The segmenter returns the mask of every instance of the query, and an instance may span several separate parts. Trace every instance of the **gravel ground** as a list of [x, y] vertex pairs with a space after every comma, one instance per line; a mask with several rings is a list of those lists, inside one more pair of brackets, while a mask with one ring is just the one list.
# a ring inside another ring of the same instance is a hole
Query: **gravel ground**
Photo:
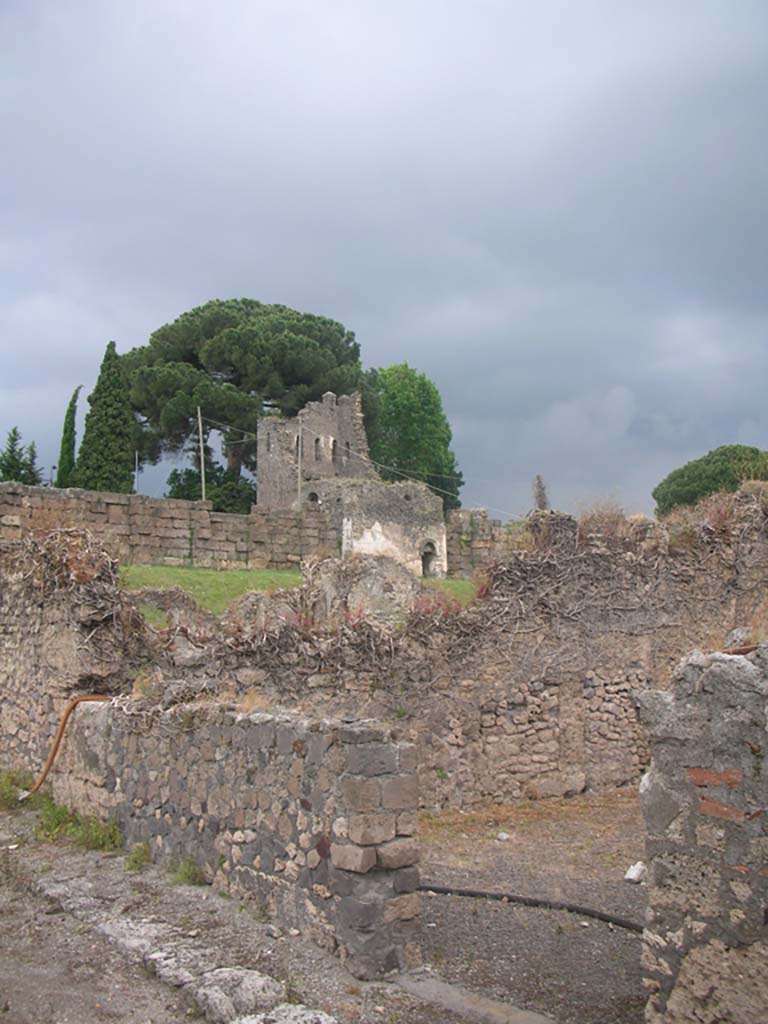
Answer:
[[[424, 957], [444, 979], [552, 1017], [559, 1024], [642, 1024], [644, 1000], [639, 962], [641, 935], [582, 915], [460, 897], [427, 896], [424, 908]], [[644, 857], [644, 837], [636, 791], [623, 789], [612, 793], [488, 808], [467, 814], [451, 812], [423, 819], [423, 882], [562, 900], [605, 911], [643, 924], [646, 889], [622, 881], [627, 867]]]
[[[0, 1024], [97, 1024], [109, 1020], [162, 1024], [188, 1019], [199, 1011], [179, 990], [166, 987], [110, 944], [102, 932], [126, 927], [164, 930], [165, 940], [190, 955], [195, 951], [216, 966], [252, 968], [285, 982], [290, 999], [330, 1013], [342, 1024], [472, 1024], [477, 1019], [423, 1002], [389, 984], [364, 984], [349, 976], [339, 963], [300, 938], [275, 931], [248, 904], [227, 899], [207, 887], [171, 886], [161, 868], [152, 865], [138, 875], [125, 872], [123, 857], [82, 852], [64, 843], [46, 844], [33, 839], [34, 812], [0, 815], [0, 905], [0, 1009]], [[641, 1024], [640, 935], [577, 915], [459, 897], [427, 895], [424, 901], [424, 953], [427, 972], [477, 993], [550, 1016], [558, 1024]], [[628, 865], [642, 858], [643, 837], [635, 792], [621, 791], [610, 795], [522, 804], [464, 814], [453, 812], [423, 818], [424, 882], [571, 900], [642, 922], [644, 889], [621, 881]]]

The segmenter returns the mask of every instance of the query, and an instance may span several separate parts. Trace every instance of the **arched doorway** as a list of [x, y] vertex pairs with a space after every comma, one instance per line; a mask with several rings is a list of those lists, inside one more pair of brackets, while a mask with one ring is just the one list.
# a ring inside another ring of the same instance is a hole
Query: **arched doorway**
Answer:
[[422, 573], [422, 577], [431, 577], [436, 575], [436, 571], [437, 551], [434, 543], [430, 541], [426, 541], [422, 547], [421, 553]]

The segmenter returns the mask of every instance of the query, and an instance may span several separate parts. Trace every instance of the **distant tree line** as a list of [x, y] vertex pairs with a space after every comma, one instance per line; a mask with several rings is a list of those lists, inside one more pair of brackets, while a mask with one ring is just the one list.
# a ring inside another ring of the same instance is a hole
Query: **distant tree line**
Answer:
[[[262, 414], [294, 416], [307, 402], [320, 399], [326, 390], [345, 395], [360, 390], [371, 457], [384, 479], [422, 479], [442, 499], [446, 508], [457, 507], [463, 479], [451, 447], [451, 432], [437, 388], [427, 377], [404, 363], [389, 368], [363, 371], [354, 334], [332, 319], [250, 299], [212, 300], [154, 331], [147, 344], [118, 356], [114, 341], [107, 345], [95, 388], [90, 396], [82, 441], [77, 452], [75, 430], [79, 386], [72, 395], [65, 414], [55, 486], [127, 493], [133, 490], [135, 466], [156, 463], [162, 455], [187, 456], [192, 466], [170, 472], [166, 496], [199, 499], [202, 491], [198, 408], [202, 419], [206, 494], [218, 511], [248, 511], [256, 498], [257, 451], [256, 430]], [[216, 459], [210, 441], [215, 432], [221, 437], [223, 461]], [[38, 469], [26, 465], [24, 482], [41, 477]], [[8, 471], [18, 475], [0, 477], [15, 480], [22, 471], [14, 461]]]

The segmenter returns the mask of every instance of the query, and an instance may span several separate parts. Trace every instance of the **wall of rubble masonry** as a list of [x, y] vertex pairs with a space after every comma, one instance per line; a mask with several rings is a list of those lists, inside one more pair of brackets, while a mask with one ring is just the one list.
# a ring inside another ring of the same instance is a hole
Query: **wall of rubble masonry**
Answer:
[[696, 653], [680, 666], [668, 693], [652, 692], [642, 698], [642, 717], [650, 732], [652, 763], [640, 789], [647, 832], [649, 910], [644, 938], [643, 964], [649, 999], [645, 1016], [649, 1024], [717, 1024], [750, 1024], [768, 1019], [768, 730], [768, 645], [747, 656]]
[[286, 925], [300, 930], [325, 949], [339, 954], [356, 977], [374, 978], [419, 962], [418, 844], [415, 836], [418, 793], [414, 747], [396, 741], [390, 730], [372, 723], [345, 724], [330, 720], [310, 720], [287, 714], [243, 713], [221, 705], [189, 704], [142, 714], [126, 703], [80, 706], [53, 778], [54, 797], [82, 812], [117, 818], [128, 844], [149, 841], [156, 858], [193, 858], [216, 887], [256, 902]]
[[[116, 565], [86, 534], [55, 534], [0, 548], [0, 767], [40, 773], [63, 710], [74, 695], [100, 693], [113, 699], [76, 707], [50, 779], [56, 799], [84, 813], [118, 818], [128, 844], [148, 840], [157, 858], [192, 857], [218, 886], [259, 901], [270, 912], [344, 958], [353, 973], [369, 979], [419, 961], [419, 910], [416, 826], [418, 795], [415, 747], [384, 726], [287, 713], [246, 713], [233, 695], [200, 690], [192, 673], [179, 671], [165, 656], [165, 640], [150, 630], [116, 586]], [[165, 688], [163, 670], [173, 678]]]

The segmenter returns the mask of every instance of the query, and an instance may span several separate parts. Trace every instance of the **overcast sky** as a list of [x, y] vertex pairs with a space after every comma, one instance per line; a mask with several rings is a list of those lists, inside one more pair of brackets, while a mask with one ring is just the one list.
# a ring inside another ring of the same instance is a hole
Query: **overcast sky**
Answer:
[[616, 499], [630, 512], [652, 510], [651, 490], [670, 469], [723, 443], [768, 444], [768, 2], [755, 0], [144, 0], [0, 0], [0, 442], [15, 423], [48, 465], [56, 461], [65, 405], [77, 383], [91, 390], [107, 340], [123, 351], [145, 342], [152, 330], [208, 299], [248, 296], [334, 317], [356, 333], [367, 367], [408, 360], [439, 386], [465, 478], [464, 503], [517, 513], [529, 509], [533, 474], [543, 473], [554, 505], [573, 511], [597, 499]]

